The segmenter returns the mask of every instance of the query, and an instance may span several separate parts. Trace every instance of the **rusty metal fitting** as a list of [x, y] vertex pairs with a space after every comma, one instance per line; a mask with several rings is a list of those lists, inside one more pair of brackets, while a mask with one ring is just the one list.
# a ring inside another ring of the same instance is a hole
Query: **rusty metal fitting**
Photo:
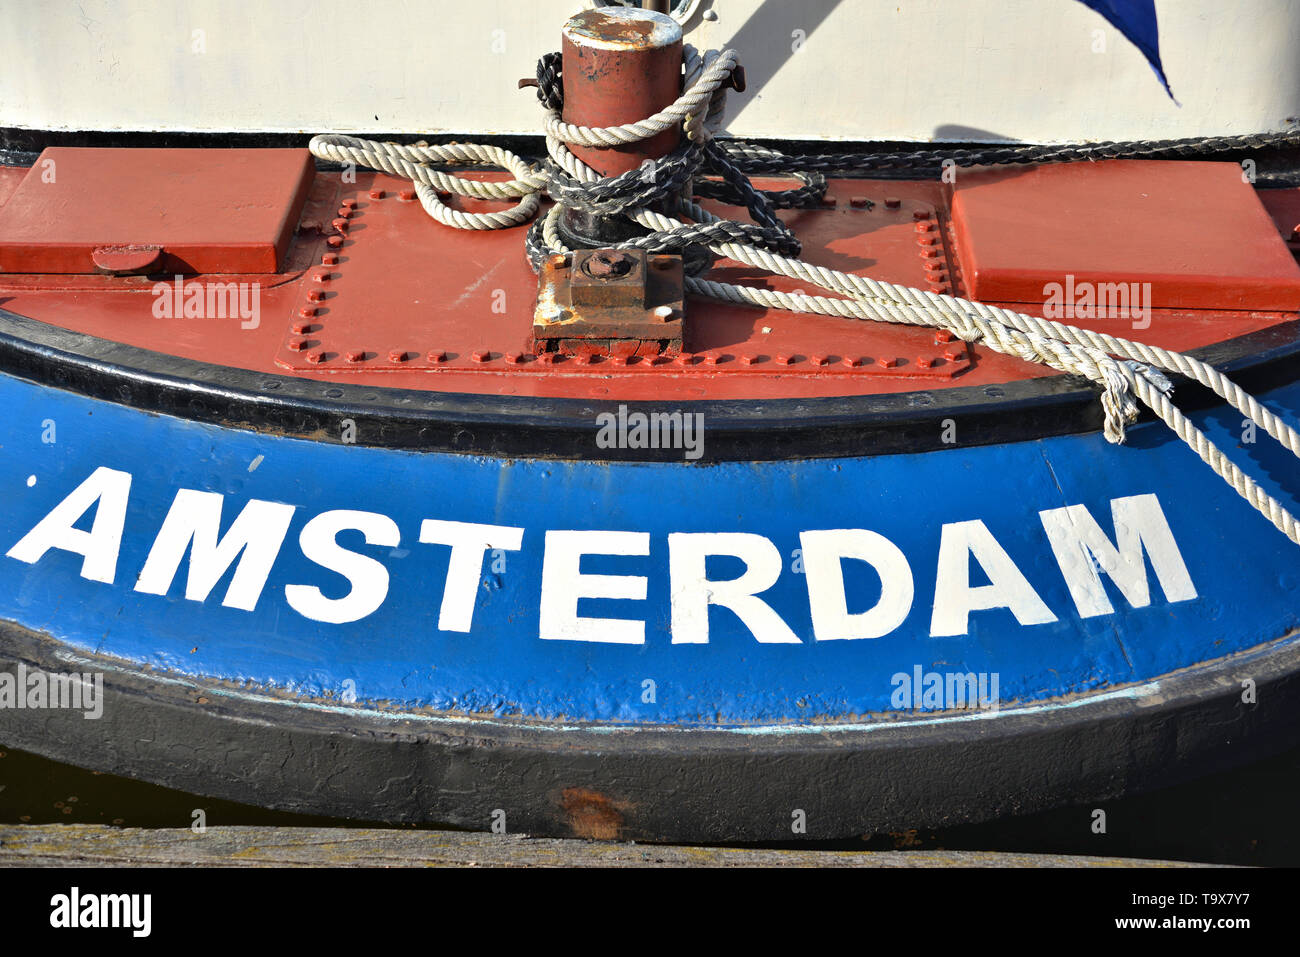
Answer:
[[601, 249], [594, 252], [584, 260], [582, 268], [585, 273], [597, 279], [612, 279], [626, 276], [631, 273], [637, 264], [637, 259], [624, 251], [609, 249]]
[[567, 351], [580, 343], [582, 353], [597, 355], [652, 355], [681, 349], [684, 329], [682, 264], [680, 257], [661, 254], [649, 254], [639, 249], [599, 249], [574, 251], [571, 268], [554, 257], [542, 263], [538, 303], [534, 313], [533, 338], [538, 353]]

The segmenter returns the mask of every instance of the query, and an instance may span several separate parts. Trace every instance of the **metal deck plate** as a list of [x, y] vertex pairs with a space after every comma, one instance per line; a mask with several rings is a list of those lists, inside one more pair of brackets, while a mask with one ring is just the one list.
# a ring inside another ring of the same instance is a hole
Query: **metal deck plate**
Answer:
[[44, 151], [0, 212], [0, 273], [84, 274], [97, 272], [95, 249], [131, 245], [162, 246], [163, 256], [158, 273], [271, 273], [281, 268], [315, 171], [309, 152], [301, 149], [109, 149], [52, 147]]
[[960, 173], [951, 203], [959, 251], [968, 277], [971, 297], [983, 301], [1030, 303], [1041, 309], [1052, 283], [1082, 287], [1109, 284], [1149, 283], [1147, 308], [1297, 310], [1300, 306], [1300, 268], [1241, 167], [1234, 163], [1120, 160]]
[[[693, 298], [687, 304], [690, 332], [681, 355], [613, 357], [562, 354], [534, 356], [529, 343], [535, 282], [521, 292], [474, 254], [483, 237], [460, 232], [455, 257], [448, 256], [448, 230], [431, 225], [409, 191], [372, 190], [342, 204], [330, 226], [336, 233], [319, 266], [310, 270], [275, 360], [283, 369], [353, 372], [441, 370], [551, 374], [607, 372], [612, 376], [658, 374], [670, 369], [692, 369], [731, 376], [873, 376], [949, 380], [971, 367], [971, 349], [946, 334], [923, 329], [882, 328], [842, 320], [830, 335], [819, 334], [815, 349], [797, 331], [772, 337], [773, 328], [753, 323], [754, 311], [720, 314], [714, 302]], [[804, 241], [809, 261], [878, 278], [948, 293], [955, 277], [935, 205], [919, 200], [880, 196], [873, 207], [864, 196], [832, 196], [821, 209], [792, 211], [786, 218]], [[726, 260], [711, 275], [721, 281], [753, 283], [754, 270]], [[816, 295], [824, 291], [768, 278], [767, 286]], [[428, 263], [420, 270], [393, 268], [397, 249], [403, 261]], [[442, 288], [466, 290], [450, 302], [431, 291]], [[480, 271], [482, 279], [465, 284], [468, 271]]]

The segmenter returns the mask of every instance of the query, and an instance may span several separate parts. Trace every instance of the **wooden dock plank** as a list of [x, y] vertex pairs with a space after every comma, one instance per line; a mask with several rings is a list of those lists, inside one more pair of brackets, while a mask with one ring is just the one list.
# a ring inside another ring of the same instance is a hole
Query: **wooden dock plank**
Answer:
[[886, 868], [971, 867], [1173, 867], [1200, 866], [1175, 862], [1099, 857], [994, 852], [781, 850], [647, 845], [426, 830], [256, 827], [208, 827], [202, 834], [186, 829], [148, 829], [85, 825], [0, 826], [0, 867], [128, 866], [301, 867], [362, 866], [397, 867], [443, 866], [486, 867], [881, 867]]

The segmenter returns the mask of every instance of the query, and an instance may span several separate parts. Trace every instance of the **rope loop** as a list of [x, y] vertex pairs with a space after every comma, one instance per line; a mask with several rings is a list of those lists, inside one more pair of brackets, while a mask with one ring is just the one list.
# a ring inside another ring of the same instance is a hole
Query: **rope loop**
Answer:
[[[364, 166], [408, 179], [415, 183], [418, 198], [432, 217], [443, 224], [463, 229], [496, 229], [517, 226], [534, 218], [540, 206], [539, 192], [545, 181], [544, 174], [516, 154], [495, 146], [478, 144], [407, 145], [369, 140], [338, 134], [324, 134], [313, 137], [308, 148], [317, 158], [347, 165]], [[442, 172], [430, 164], [435, 163], [458, 165], [492, 165], [508, 171], [516, 178], [504, 182], [472, 180]], [[519, 199], [517, 204], [507, 209], [482, 213], [456, 211], [439, 200], [439, 193], [494, 200]]]

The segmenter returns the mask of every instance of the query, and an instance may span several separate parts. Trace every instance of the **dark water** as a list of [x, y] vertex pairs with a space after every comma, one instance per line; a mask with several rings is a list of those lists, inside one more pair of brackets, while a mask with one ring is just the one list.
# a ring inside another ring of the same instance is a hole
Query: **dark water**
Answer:
[[[855, 841], [809, 842], [828, 849], [942, 849], [1113, 856], [1265, 866], [1300, 866], [1300, 823], [1296, 796], [1300, 789], [1300, 752], [1300, 748], [1244, 768], [1149, 794], [1105, 803], [1106, 834], [1093, 834], [1093, 805], [1081, 805], [990, 823], [867, 836]], [[103, 773], [87, 771], [0, 746], [0, 824], [74, 823], [166, 828], [190, 827], [194, 809], [203, 808], [208, 826], [359, 826], [354, 822], [271, 811], [198, 796]]]

